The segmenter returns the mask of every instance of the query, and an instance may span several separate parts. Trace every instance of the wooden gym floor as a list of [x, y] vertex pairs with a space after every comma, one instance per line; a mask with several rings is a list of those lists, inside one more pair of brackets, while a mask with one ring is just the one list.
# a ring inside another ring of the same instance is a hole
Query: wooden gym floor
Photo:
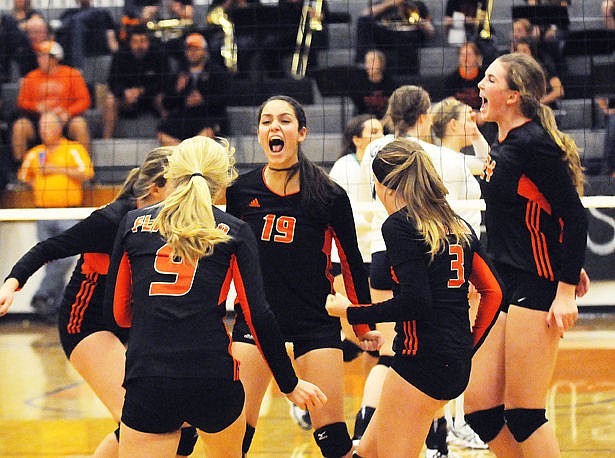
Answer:
[[[91, 454], [100, 440], [115, 427], [105, 409], [68, 363], [61, 350], [56, 328], [29, 321], [25, 315], [2, 318], [0, 324], [0, 458], [38, 458], [65, 457], [80, 458]], [[556, 371], [548, 400], [548, 416], [555, 426], [564, 458], [582, 458], [615, 456], [615, 312], [595, 314], [583, 314], [574, 331], [568, 333], [562, 343]], [[288, 416], [289, 404], [276, 390], [271, 389], [263, 405], [262, 414], [250, 454], [251, 458], [280, 457], [320, 457], [310, 432], [301, 430]], [[359, 406], [366, 369], [365, 362], [362, 357], [346, 365], [346, 416], [351, 432], [355, 413]], [[469, 451], [452, 448], [465, 458], [492, 457], [488, 451]], [[193, 456], [202, 456], [202, 450], [198, 444]]]

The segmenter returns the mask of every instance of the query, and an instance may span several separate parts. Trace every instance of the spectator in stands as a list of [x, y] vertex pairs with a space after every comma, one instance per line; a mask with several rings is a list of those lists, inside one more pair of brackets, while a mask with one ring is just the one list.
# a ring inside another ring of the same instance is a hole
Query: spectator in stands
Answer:
[[[34, 200], [36, 207], [46, 208], [73, 207], [81, 205], [83, 196], [82, 183], [92, 178], [94, 173], [92, 163], [87, 151], [81, 144], [65, 139], [62, 134], [64, 123], [62, 116], [52, 110], [41, 114], [39, 121], [39, 130], [42, 143], [28, 151], [18, 173], [18, 179], [31, 186], [34, 193]], [[73, 263], [73, 258], [52, 261], [45, 266], [45, 275], [33, 297], [31, 304], [34, 310], [43, 320], [55, 322], [65, 284], [65, 278]], [[37, 220], [37, 237], [41, 241], [58, 234], [74, 225], [76, 220]]]
[[[127, 42], [133, 29], [147, 26], [154, 38], [159, 39], [161, 47], [173, 61], [177, 61], [180, 67], [183, 63], [183, 43], [185, 36], [191, 32], [195, 23], [193, 0], [129, 0], [125, 2], [124, 13], [121, 20], [120, 35], [121, 42]], [[174, 23], [166, 21], [175, 19], [179, 22]]]
[[363, 72], [358, 72], [353, 74], [353, 80], [349, 82], [350, 91], [350, 95], [355, 107], [355, 114], [370, 114], [375, 116], [379, 119], [384, 118], [388, 104], [388, 98], [396, 88], [396, 84], [387, 71], [385, 54], [378, 50], [370, 50], [365, 54]]
[[[267, 75], [272, 78], [280, 78], [286, 76], [288, 72], [284, 67], [284, 58], [293, 53], [296, 45], [299, 26], [303, 8], [304, 0], [279, 0], [277, 15], [273, 15], [270, 24], [259, 31], [262, 35], [259, 41], [262, 52], [262, 66], [265, 70]], [[318, 59], [317, 50], [327, 48], [328, 42], [326, 19], [328, 12], [328, 4], [324, 0], [320, 17], [316, 17], [316, 13], [312, 8], [308, 12], [311, 18], [307, 21], [311, 25], [320, 24], [321, 30], [312, 29], [312, 40], [308, 56], [308, 69], [318, 68]]]
[[83, 69], [84, 57], [109, 54], [117, 51], [119, 46], [116, 34], [116, 26], [109, 11], [102, 8], [95, 8], [91, 6], [91, 0], [76, 0], [79, 8], [70, 8], [64, 11], [60, 18], [62, 25], [56, 32], [56, 38], [67, 52], [67, 61], [72, 67]]
[[[545, 44], [546, 49], [552, 56], [555, 64], [561, 72], [565, 69], [565, 65], [563, 51], [569, 30], [569, 26], [567, 22], [563, 23], [554, 17], [554, 23], [539, 26], [540, 36], [541, 41]], [[547, 5], [568, 8], [571, 3], [567, 0], [526, 0], [529, 6]]]
[[22, 114], [14, 123], [12, 131], [12, 140], [13, 154], [16, 160], [20, 162], [30, 143], [36, 140], [37, 133], [35, 127], [41, 114], [48, 111], [53, 111], [67, 127], [69, 137], [75, 140], [88, 150], [90, 145], [90, 136], [87, 122], [82, 115], [90, 106], [90, 96], [85, 82], [80, 72], [73, 68], [59, 63], [63, 58], [63, 48], [55, 41], [44, 41], [37, 46], [38, 68], [28, 73], [23, 80], [18, 94], [17, 105]]
[[479, 26], [479, 0], [447, 0], [444, 16], [444, 25], [447, 41], [451, 45], [459, 45], [466, 41], [472, 41], [476, 37]]
[[228, 89], [228, 74], [209, 59], [207, 44], [202, 34], [196, 33], [188, 35], [185, 41], [185, 55], [188, 63], [187, 67], [172, 77], [166, 86], [163, 103], [164, 108], [168, 113], [158, 128], [158, 136], [163, 146], [179, 144], [184, 139], [198, 135], [212, 137], [228, 133], [227, 124], [226, 100]]
[[[252, 65], [252, 58], [256, 55], [255, 51], [259, 48], [259, 31], [263, 25], [252, 20], [248, 23], [241, 20], [237, 23], [236, 17], [243, 18], [240, 11], [249, 9], [253, 16], [249, 19], [253, 19], [255, 13], [253, 7], [259, 4], [259, 0], [212, 0], [207, 18], [208, 25], [219, 26], [213, 19], [216, 16], [211, 14], [216, 8], [221, 8], [228, 18], [234, 24], [234, 41], [237, 48], [237, 65], [235, 77], [240, 78], [246, 78], [250, 76], [250, 72]], [[217, 60], [220, 65], [225, 65], [230, 70], [222, 57], [222, 50], [225, 45], [225, 41], [226, 35], [222, 27], [218, 27], [208, 38], [213, 60]]]
[[10, 80], [12, 76], [11, 63], [15, 62], [20, 78], [37, 67], [37, 62], [35, 49], [37, 45], [46, 40], [50, 39], [49, 28], [42, 16], [38, 11], [28, 9], [29, 13], [19, 10], [16, 16], [8, 15], [3, 15], [0, 21], [0, 82]]
[[109, 91], [106, 96], [103, 111], [103, 138], [112, 138], [114, 133], [118, 117], [136, 117], [141, 114], [148, 112], [158, 116], [162, 113], [162, 97], [164, 80], [169, 71], [168, 61], [166, 57], [157, 46], [153, 46], [145, 26], [138, 26], [131, 30], [127, 48], [123, 47], [113, 55], [108, 81]]
[[615, 0], [604, 0], [601, 5], [601, 11], [605, 26], [609, 30], [615, 30]]
[[534, 25], [527, 18], [521, 18], [513, 21], [513, 29], [512, 40], [510, 44], [510, 51], [515, 53], [517, 42], [522, 39], [533, 40], [535, 43], [535, 48], [537, 52], [536, 56], [540, 62], [545, 63], [561, 69], [563, 65], [563, 60], [562, 53], [560, 48], [563, 47], [563, 43], [548, 35], [545, 36], [543, 32], [539, 27]]
[[429, 10], [422, 1], [398, 0], [385, 0], [368, 7], [362, 11], [357, 23], [357, 48], [354, 60], [358, 63], [362, 61], [367, 50], [376, 48], [382, 50], [387, 56], [389, 67], [398, 73], [418, 73], [418, 48], [435, 35], [435, 30]]
[[483, 62], [483, 58], [477, 45], [473, 42], [466, 42], [458, 49], [458, 68], [445, 77], [444, 88], [446, 96], [452, 96], [476, 110], [480, 110], [481, 100], [479, 95], [478, 84], [484, 75]]
[[615, 179], [615, 98], [604, 98], [602, 97], [597, 99], [597, 104], [605, 115], [606, 133], [604, 144], [604, 153], [606, 164], [606, 173]]
[[476, 121], [482, 133], [490, 142], [495, 139], [497, 132], [497, 126], [493, 123], [486, 123], [482, 121], [479, 111], [481, 104], [481, 99], [479, 95], [478, 84], [484, 76], [484, 72], [483, 57], [479, 48], [475, 42], [467, 42], [459, 47], [458, 56], [458, 68], [445, 77], [444, 84], [444, 95], [447, 97], [453, 97], [469, 106], [477, 113], [477, 117]]
[[535, 41], [525, 38], [517, 40], [515, 51], [522, 53], [534, 58], [541, 66], [545, 74], [547, 85], [547, 90], [545, 95], [540, 100], [540, 102], [551, 107], [554, 110], [559, 110], [559, 105], [558, 100], [562, 99], [564, 95], [564, 89], [563, 84], [557, 73], [556, 67], [548, 62], [542, 62], [538, 57]]

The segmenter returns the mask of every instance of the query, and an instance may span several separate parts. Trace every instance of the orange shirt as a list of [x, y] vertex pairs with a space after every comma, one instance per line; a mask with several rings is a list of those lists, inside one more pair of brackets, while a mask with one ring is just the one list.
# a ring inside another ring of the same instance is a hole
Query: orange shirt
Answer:
[[60, 207], [72, 207], [81, 205], [83, 198], [82, 182], [63, 173], [55, 173], [45, 174], [41, 173], [41, 165], [45, 164], [66, 169], [72, 168], [83, 172], [87, 180], [91, 179], [94, 174], [93, 166], [90, 157], [84, 147], [80, 144], [63, 138], [61, 144], [50, 152], [45, 145], [38, 145], [27, 152], [18, 174], [18, 180], [31, 184], [34, 194], [34, 200], [37, 207], [49, 208]]
[[19, 108], [36, 113], [38, 105], [41, 101], [47, 102], [47, 108], [52, 109], [60, 106], [72, 116], [79, 115], [90, 107], [90, 96], [84, 79], [79, 71], [69, 66], [59, 65], [53, 73], [49, 74], [37, 69], [30, 72], [23, 78], [17, 101]]

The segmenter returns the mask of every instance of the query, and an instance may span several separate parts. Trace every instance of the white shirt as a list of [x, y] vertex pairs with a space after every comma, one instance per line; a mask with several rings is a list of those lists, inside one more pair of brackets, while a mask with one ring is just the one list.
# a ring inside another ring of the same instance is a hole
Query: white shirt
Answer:
[[[347, 192], [352, 207], [359, 248], [363, 258], [364, 262], [370, 262], [371, 257], [369, 237], [369, 233], [371, 230], [371, 216], [365, 213], [360, 210], [359, 197], [362, 193], [363, 189], [369, 191], [371, 184], [368, 176], [366, 181], [361, 174], [361, 166], [355, 154], [348, 154], [336, 160], [329, 173], [330, 177], [343, 188]], [[337, 251], [334, 245], [331, 254], [333, 262], [340, 262]]]
[[[443, 146], [438, 146], [422, 141], [410, 136], [405, 136], [410, 140], [418, 142], [429, 156], [449, 192], [447, 197], [448, 201], [479, 199], [481, 195], [479, 184], [465, 164], [464, 155]], [[390, 134], [370, 143], [366, 149], [361, 165], [362, 180], [369, 179], [372, 184], [367, 190], [368, 195], [361, 191], [360, 201], [370, 197], [374, 207], [370, 237], [371, 253], [385, 250], [385, 245], [382, 238], [381, 229], [382, 224], [388, 215], [384, 207], [377, 197], [373, 195], [373, 181], [371, 167], [372, 162], [377, 153], [387, 144], [396, 138]], [[457, 211], [457, 213], [470, 224], [478, 236], [480, 236], [481, 211], [477, 209]]]

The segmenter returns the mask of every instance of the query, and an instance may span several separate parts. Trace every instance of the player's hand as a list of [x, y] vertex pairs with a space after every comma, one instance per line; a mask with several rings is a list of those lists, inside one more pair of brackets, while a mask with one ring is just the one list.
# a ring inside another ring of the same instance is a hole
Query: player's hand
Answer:
[[557, 293], [546, 318], [546, 323], [548, 327], [556, 326], [560, 336], [563, 338], [565, 332], [572, 328], [578, 319], [578, 308], [576, 302], [575, 292], [576, 286], [560, 282], [558, 286]]
[[579, 282], [576, 287], [575, 292], [577, 297], [582, 297], [589, 291], [590, 285], [590, 279], [585, 269], [581, 269]]
[[19, 285], [17, 280], [14, 278], [8, 278], [0, 288], [0, 316], [7, 315], [8, 311], [14, 300], [14, 294], [17, 289]]
[[380, 331], [374, 330], [368, 332], [367, 332], [359, 337], [359, 344], [360, 348], [364, 351], [378, 351], [385, 341]]
[[301, 379], [300, 378], [294, 390], [290, 393], [286, 394], [286, 396], [289, 400], [302, 409], [322, 408], [327, 402], [327, 396], [321, 391], [319, 387], [311, 383]]
[[351, 302], [344, 296], [337, 292], [336, 295], [328, 295], [325, 307], [329, 315], [335, 317], [346, 318], [346, 312], [347, 308], [351, 305]]

